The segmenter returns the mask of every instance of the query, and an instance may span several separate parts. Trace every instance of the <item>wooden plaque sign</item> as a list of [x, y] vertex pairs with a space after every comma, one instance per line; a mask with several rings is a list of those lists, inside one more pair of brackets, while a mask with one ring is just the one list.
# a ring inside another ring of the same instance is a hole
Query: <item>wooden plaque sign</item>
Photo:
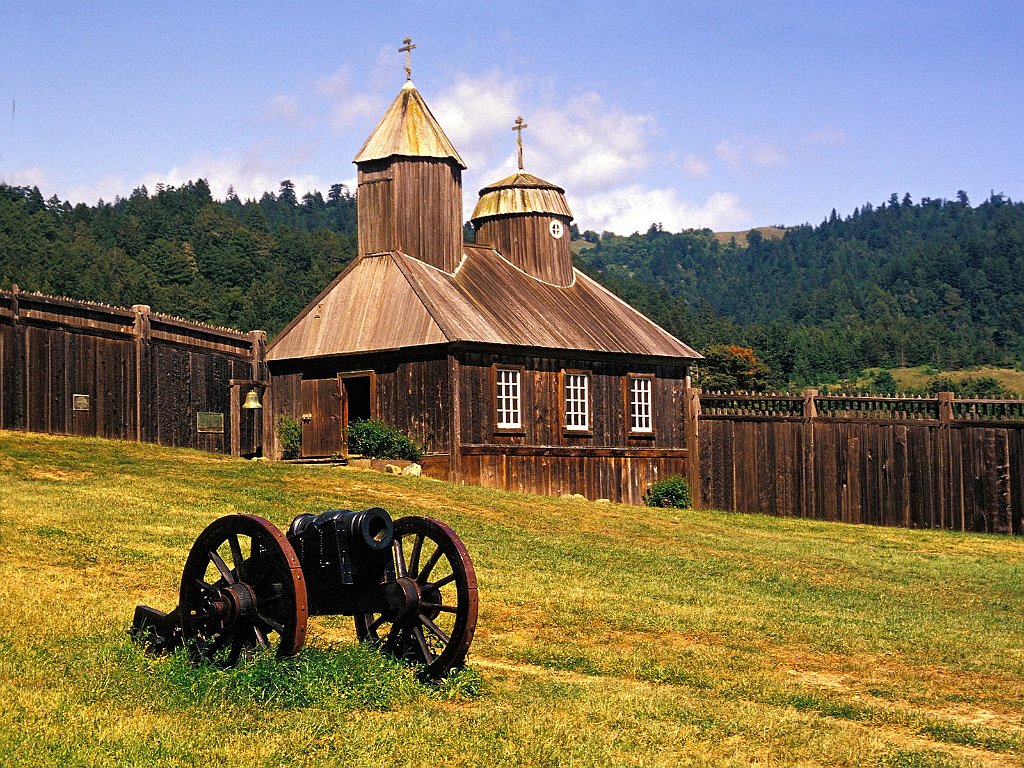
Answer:
[[222, 434], [224, 431], [224, 414], [212, 412], [197, 412], [197, 431], [200, 433], [215, 433]]
[[90, 408], [90, 400], [88, 394], [73, 394], [72, 398], [73, 400], [73, 411], [88, 411]]

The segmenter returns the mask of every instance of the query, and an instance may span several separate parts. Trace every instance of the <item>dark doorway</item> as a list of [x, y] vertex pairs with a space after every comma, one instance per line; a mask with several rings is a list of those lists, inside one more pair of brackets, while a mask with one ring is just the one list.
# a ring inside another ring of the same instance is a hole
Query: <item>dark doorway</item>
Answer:
[[371, 406], [371, 381], [369, 376], [344, 376], [342, 380], [347, 402], [347, 423], [359, 420], [367, 420], [372, 417]]
[[339, 374], [343, 405], [342, 442], [347, 457], [348, 443], [348, 428], [351, 423], [361, 420], [368, 420], [374, 417], [374, 387], [373, 372], [354, 374]]

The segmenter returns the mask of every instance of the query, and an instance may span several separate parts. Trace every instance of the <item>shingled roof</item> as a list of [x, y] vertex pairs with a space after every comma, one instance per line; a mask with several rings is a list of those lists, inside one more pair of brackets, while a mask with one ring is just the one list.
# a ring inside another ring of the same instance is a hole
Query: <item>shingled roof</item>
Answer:
[[498, 216], [537, 213], [549, 213], [574, 218], [564, 197], [564, 189], [530, 174], [520, 171], [515, 174], [487, 186], [480, 191], [480, 197], [471, 217], [473, 221]]
[[441, 128], [418, 91], [408, 80], [353, 160], [357, 163], [383, 159], [393, 156], [448, 158], [455, 160], [463, 170], [467, 167]]
[[283, 330], [268, 348], [267, 360], [276, 361], [382, 351], [458, 342], [558, 350], [697, 359], [700, 355], [578, 270], [572, 283], [562, 288], [528, 276], [490, 248], [465, 245], [463, 262], [450, 274], [404, 254], [396, 252], [361, 257], [342, 273]]

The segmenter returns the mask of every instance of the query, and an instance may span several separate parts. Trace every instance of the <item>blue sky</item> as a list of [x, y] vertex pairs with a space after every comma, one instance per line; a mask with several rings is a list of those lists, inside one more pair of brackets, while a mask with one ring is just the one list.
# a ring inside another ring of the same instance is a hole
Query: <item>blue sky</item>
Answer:
[[706, 226], [719, 230], [820, 221], [834, 208], [844, 216], [866, 201], [879, 204], [892, 194], [952, 198], [963, 188], [977, 204], [993, 191], [1024, 198], [1024, 7], [1018, 2], [643, 2], [375, 3], [89, 3], [0, 1], [0, 179], [11, 184], [37, 184], [45, 195], [89, 202], [129, 194], [134, 187], [207, 178], [218, 197], [232, 184], [242, 197], [255, 197], [289, 177], [301, 192], [355, 181], [351, 160], [404, 81], [402, 39], [413, 37], [413, 80], [470, 168], [463, 175], [467, 219], [479, 188], [511, 172], [515, 162], [513, 121], [521, 113], [530, 127], [524, 132], [526, 170], [564, 187], [580, 228], [628, 233], [658, 221], [668, 230]]

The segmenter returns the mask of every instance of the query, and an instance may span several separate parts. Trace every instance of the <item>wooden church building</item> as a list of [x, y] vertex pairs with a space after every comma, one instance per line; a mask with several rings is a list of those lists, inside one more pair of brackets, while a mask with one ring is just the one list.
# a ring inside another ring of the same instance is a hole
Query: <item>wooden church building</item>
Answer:
[[[278, 335], [266, 351], [270, 378], [268, 424], [284, 413], [301, 420], [304, 457], [345, 455], [347, 425], [357, 419], [377, 418], [396, 427], [424, 446], [423, 470], [428, 476], [544, 495], [574, 494], [639, 504], [649, 484], [662, 477], [687, 472], [688, 373], [697, 353], [572, 266], [569, 226], [573, 217], [561, 188], [522, 171], [483, 188], [472, 218], [477, 242], [463, 243], [461, 174], [466, 166], [409, 79], [354, 159], [358, 172], [358, 257]], [[272, 454], [281, 450], [268, 430], [265, 440]]]

